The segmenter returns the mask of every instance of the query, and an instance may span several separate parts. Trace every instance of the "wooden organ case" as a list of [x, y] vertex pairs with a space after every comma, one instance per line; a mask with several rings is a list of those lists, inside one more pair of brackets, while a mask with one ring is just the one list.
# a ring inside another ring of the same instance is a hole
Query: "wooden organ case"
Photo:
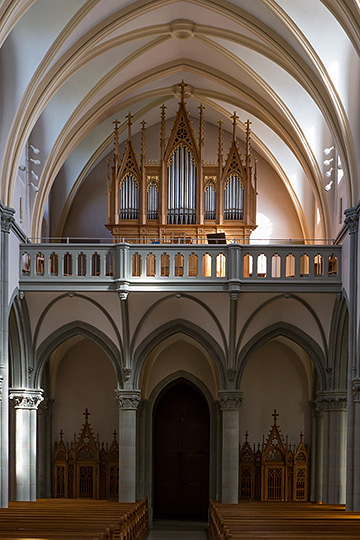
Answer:
[[284, 441], [277, 423], [276, 409], [273, 414], [274, 418], [274, 423], [271, 428], [266, 443], [263, 436], [262, 446], [259, 442], [257, 448], [251, 446], [248, 440], [248, 433], [245, 434], [245, 441], [240, 449], [239, 464], [239, 500], [270, 501], [308, 501], [308, 479], [309, 457], [308, 452], [303, 442], [303, 436], [301, 432], [299, 444], [292, 447], [288, 443], [288, 438]]
[[166, 135], [166, 107], [162, 105], [160, 136], [160, 160], [148, 160], [146, 156], [146, 122], [142, 121], [141, 138], [141, 158], [137, 159], [131, 134], [132, 116], [128, 114], [128, 138], [121, 158], [119, 150], [119, 122], [115, 120], [113, 162], [108, 161], [107, 190], [107, 228], [111, 231], [114, 242], [125, 241], [142, 241], [189, 242], [193, 239], [199, 240], [206, 239], [207, 234], [224, 233], [227, 239], [247, 240], [256, 226], [256, 198], [257, 186], [256, 161], [252, 156], [250, 122], [246, 121], [245, 150], [241, 156], [236, 138], [237, 114], [233, 114], [233, 137], [227, 156], [223, 156], [223, 132], [221, 119], [219, 123], [217, 158], [209, 162], [204, 162], [204, 106], [199, 106], [199, 135], [195, 135], [184, 98], [186, 83], [180, 83], [181, 97], [178, 110], [169, 138]]
[[110, 445], [99, 442], [99, 438], [94, 436], [91, 426], [88, 421], [89, 414], [87, 408], [85, 412], [85, 421], [78, 437], [74, 433], [74, 439], [70, 444], [63, 441], [63, 431], [61, 431], [59, 441], [55, 442], [54, 469], [55, 478], [54, 487], [54, 498], [90, 498], [97, 499], [118, 500], [119, 494], [119, 449], [116, 431], [114, 431], [114, 438]]

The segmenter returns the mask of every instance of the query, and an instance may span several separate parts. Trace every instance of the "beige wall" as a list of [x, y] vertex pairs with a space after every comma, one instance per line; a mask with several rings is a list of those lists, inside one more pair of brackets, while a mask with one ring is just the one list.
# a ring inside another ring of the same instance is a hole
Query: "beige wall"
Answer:
[[106, 355], [98, 345], [89, 339], [82, 339], [67, 350], [58, 367], [54, 387], [53, 424], [53, 441], [58, 439], [60, 430], [64, 430], [64, 441], [72, 441], [74, 433], [78, 436], [85, 419], [83, 413], [87, 407], [90, 414], [89, 420], [95, 436], [99, 433], [100, 441], [112, 443], [114, 429], [118, 430], [118, 410], [114, 391], [117, 386], [115, 373], [110, 361]]

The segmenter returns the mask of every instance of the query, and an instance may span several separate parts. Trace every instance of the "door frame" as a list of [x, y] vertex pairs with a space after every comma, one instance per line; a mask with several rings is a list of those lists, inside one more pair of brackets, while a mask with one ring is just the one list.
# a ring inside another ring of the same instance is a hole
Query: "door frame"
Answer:
[[218, 403], [214, 398], [207, 386], [199, 379], [193, 375], [183, 370], [179, 370], [164, 378], [153, 390], [150, 395], [148, 400], [144, 400], [138, 412], [137, 445], [137, 499], [148, 497], [149, 518], [152, 522], [153, 516], [154, 471], [154, 442], [153, 438], [154, 430], [154, 406], [160, 394], [169, 384], [174, 383], [179, 379], [187, 380], [198, 389], [203, 396], [209, 407], [210, 431], [209, 466], [209, 496], [215, 500], [219, 500], [221, 496], [221, 412]]

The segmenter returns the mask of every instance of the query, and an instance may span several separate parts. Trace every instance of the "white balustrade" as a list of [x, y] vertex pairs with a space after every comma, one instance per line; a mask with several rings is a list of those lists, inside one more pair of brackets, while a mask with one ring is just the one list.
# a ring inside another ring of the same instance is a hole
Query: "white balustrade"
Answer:
[[156, 283], [158, 290], [199, 290], [246, 291], [274, 290], [341, 291], [341, 246], [287, 245], [254, 246], [235, 244], [217, 245], [195, 244], [188, 245], [178, 244], [123, 244], [24, 244], [20, 246], [20, 285], [23, 290], [61, 290], [65, 289], [100, 290], [150, 290]]

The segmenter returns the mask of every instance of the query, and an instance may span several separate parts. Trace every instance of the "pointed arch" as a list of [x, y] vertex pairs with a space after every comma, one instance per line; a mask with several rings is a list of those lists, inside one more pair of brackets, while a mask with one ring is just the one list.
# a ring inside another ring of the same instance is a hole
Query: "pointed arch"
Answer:
[[168, 322], [155, 330], [145, 338], [135, 350], [133, 359], [134, 365], [134, 388], [138, 387], [140, 374], [143, 365], [151, 351], [155, 347], [165, 339], [175, 334], [183, 334], [190, 337], [200, 344], [212, 357], [217, 368], [219, 378], [222, 388], [225, 388], [226, 375], [224, 370], [225, 362], [224, 354], [218, 344], [213, 337], [201, 328], [193, 323], [183, 319], [177, 319]]
[[348, 376], [347, 372], [348, 368], [348, 331], [349, 315], [347, 303], [345, 298], [339, 294], [336, 298], [333, 310], [330, 330], [329, 347], [329, 369], [331, 369], [331, 378], [332, 390], [346, 390]]
[[79, 334], [91, 340], [101, 347], [111, 361], [115, 371], [118, 387], [123, 387], [122, 364], [120, 351], [107, 335], [97, 328], [87, 323], [78, 320], [67, 324], [57, 329], [41, 343], [36, 352], [36, 362], [33, 377], [34, 388], [41, 387], [41, 380], [43, 371], [47, 361], [52, 352], [61, 344], [67, 340]]
[[303, 348], [309, 356], [312, 362], [313, 367], [317, 376], [319, 386], [318, 390], [328, 390], [328, 378], [326, 372], [326, 365], [324, 353], [318, 344], [308, 335], [304, 331], [293, 325], [283, 321], [281, 321], [264, 329], [253, 336], [240, 352], [237, 363], [238, 367], [236, 379], [236, 388], [240, 388], [243, 373], [248, 361], [260, 347], [269, 341], [279, 336], [285, 337], [293, 341]]
[[9, 314], [9, 354], [11, 385], [18, 388], [26, 387], [28, 383], [28, 378], [33, 369], [33, 353], [30, 328], [31, 328], [29, 315], [26, 300], [24, 297], [17, 294], [13, 299]]

